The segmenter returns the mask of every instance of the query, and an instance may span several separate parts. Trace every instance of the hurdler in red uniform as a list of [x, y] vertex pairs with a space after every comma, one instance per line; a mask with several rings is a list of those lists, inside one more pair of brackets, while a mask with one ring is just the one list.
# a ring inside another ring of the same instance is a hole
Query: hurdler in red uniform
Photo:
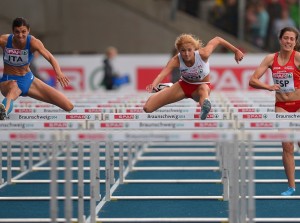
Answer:
[[[300, 112], [300, 53], [294, 50], [299, 48], [298, 38], [300, 33], [294, 28], [290, 27], [286, 27], [281, 30], [279, 35], [280, 51], [276, 53], [270, 54], [265, 57], [250, 79], [249, 84], [251, 86], [258, 89], [263, 89], [276, 92], [275, 97], [275, 112]], [[280, 194], [284, 196], [289, 196], [294, 194], [296, 190], [295, 179], [294, 142], [282, 142], [283, 152], [283, 163], [288, 181], [288, 189]], [[274, 81], [274, 85], [269, 85], [258, 80], [264, 75], [269, 67], [272, 71], [272, 76]], [[300, 146], [299, 141], [298, 144]]]

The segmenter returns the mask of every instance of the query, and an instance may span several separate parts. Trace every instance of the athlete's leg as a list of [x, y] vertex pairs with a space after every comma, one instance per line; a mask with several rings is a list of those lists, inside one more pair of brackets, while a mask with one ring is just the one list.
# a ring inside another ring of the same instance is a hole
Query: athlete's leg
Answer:
[[296, 188], [295, 187], [295, 170], [294, 151], [294, 144], [291, 142], [282, 142], [283, 151], [282, 156], [283, 164], [288, 181], [289, 188], [290, 187]]
[[197, 89], [192, 95], [195, 101], [198, 101], [201, 107], [201, 111], [200, 116], [201, 120], [205, 120], [207, 116], [211, 109], [211, 103], [209, 99], [210, 89], [209, 85], [207, 84], [200, 84]]
[[12, 109], [13, 105], [13, 101], [15, 101], [20, 95], [22, 93], [18, 86], [17, 82], [14, 80], [11, 80], [7, 81], [0, 83], [0, 86], [1, 92], [5, 98], [2, 103], [4, 104], [6, 113], [10, 113], [10, 112]]
[[[282, 155], [282, 160], [285, 171], [286, 176], [288, 181], [288, 186], [295, 189], [295, 170], [294, 151], [294, 143], [292, 142], [282, 142], [282, 146], [283, 150]], [[275, 112], [287, 112], [287, 111], [280, 107], [275, 106]], [[283, 195], [290, 190], [288, 189], [289, 190], [283, 193], [281, 194]]]
[[146, 113], [150, 113], [165, 105], [176, 102], [185, 98], [185, 95], [181, 87], [178, 82], [169, 87], [168, 87], [156, 93], [149, 97], [143, 108]]
[[200, 84], [197, 89], [197, 90], [192, 93], [192, 96], [194, 100], [199, 102], [200, 106], [202, 106], [204, 101], [206, 98], [209, 99], [210, 91], [211, 91], [209, 85], [207, 84]]
[[31, 85], [27, 95], [35, 99], [55, 105], [66, 111], [71, 111], [74, 107], [74, 106], [70, 100], [63, 94], [54, 88], [46, 84], [42, 81], [37, 78], [34, 78], [33, 82]]

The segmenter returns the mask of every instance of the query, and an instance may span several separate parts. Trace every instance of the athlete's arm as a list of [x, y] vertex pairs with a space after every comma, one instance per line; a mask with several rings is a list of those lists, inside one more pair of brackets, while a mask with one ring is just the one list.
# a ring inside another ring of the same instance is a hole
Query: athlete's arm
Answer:
[[152, 89], [156, 87], [167, 75], [169, 75], [174, 68], [179, 67], [179, 60], [177, 55], [172, 58], [171, 59], [163, 69], [154, 80], [152, 83], [152, 84], [147, 85], [146, 89], [148, 92], [152, 92]]
[[215, 37], [208, 42], [207, 45], [199, 50], [202, 60], [204, 60], [206, 62], [218, 45], [221, 45], [227, 49], [231, 51], [235, 54], [235, 59], [237, 63], [242, 60], [244, 56], [242, 52], [237, 48], [231, 44], [227, 41], [220, 37]]
[[9, 34], [3, 34], [5, 35], [0, 35], [0, 45], [2, 48], [3, 49], [4, 49], [7, 43], [7, 41]]
[[64, 87], [68, 86], [69, 82], [69, 80], [62, 72], [58, 63], [58, 62], [52, 54], [46, 49], [41, 41], [32, 36], [31, 42], [31, 46], [32, 52], [37, 51], [51, 64], [53, 68], [56, 73], [57, 77], [57, 81], [61, 84], [62, 87]]
[[271, 91], [275, 91], [280, 89], [280, 87], [278, 84], [270, 85], [264, 83], [259, 80], [265, 73], [269, 67], [271, 67], [272, 64], [274, 59], [274, 54], [270, 54], [266, 56], [261, 63], [254, 72], [249, 81], [249, 86], [250, 86], [257, 89], [265, 89]]
[[296, 67], [300, 70], [300, 52], [296, 51], [295, 56], [295, 61], [294, 62]]

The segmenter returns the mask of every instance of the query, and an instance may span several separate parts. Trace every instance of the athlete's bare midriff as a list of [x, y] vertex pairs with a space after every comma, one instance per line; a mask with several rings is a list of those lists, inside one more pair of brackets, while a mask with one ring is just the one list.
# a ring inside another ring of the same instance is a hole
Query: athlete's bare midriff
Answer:
[[276, 101], [278, 102], [295, 101], [300, 100], [300, 89], [296, 89], [295, 91], [286, 93], [276, 92]]
[[4, 68], [3, 73], [6, 74], [10, 75], [23, 76], [30, 71], [29, 65], [27, 65], [19, 67], [11, 66], [7, 64], [4, 64]]

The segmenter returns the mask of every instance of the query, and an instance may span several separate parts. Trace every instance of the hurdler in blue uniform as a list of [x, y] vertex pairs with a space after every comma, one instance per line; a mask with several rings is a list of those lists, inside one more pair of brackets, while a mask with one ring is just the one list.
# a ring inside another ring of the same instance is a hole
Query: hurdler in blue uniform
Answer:
[[23, 18], [17, 18], [13, 21], [12, 28], [13, 34], [5, 34], [0, 36], [0, 45], [3, 50], [3, 55], [4, 69], [2, 78], [0, 80], [0, 88], [1, 92], [5, 98], [0, 105], [0, 120], [3, 120], [12, 110], [14, 101], [20, 96], [28, 96], [38, 100], [56, 105], [66, 111], [71, 111], [74, 107], [71, 101], [64, 95], [54, 88], [49, 86], [39, 79], [35, 78], [29, 67], [31, 61], [33, 57], [33, 53], [37, 51], [51, 64], [57, 76], [57, 80], [61, 85], [62, 87], [66, 87], [69, 83], [69, 79], [63, 74], [56, 59], [54, 57], [44, 46], [42, 42], [33, 36], [29, 35], [30, 28], [28, 22]]

